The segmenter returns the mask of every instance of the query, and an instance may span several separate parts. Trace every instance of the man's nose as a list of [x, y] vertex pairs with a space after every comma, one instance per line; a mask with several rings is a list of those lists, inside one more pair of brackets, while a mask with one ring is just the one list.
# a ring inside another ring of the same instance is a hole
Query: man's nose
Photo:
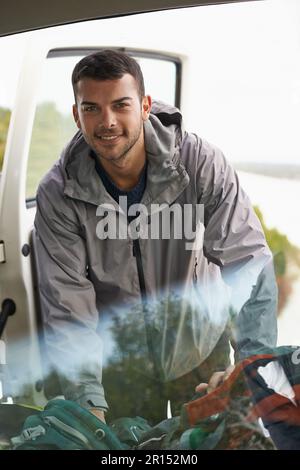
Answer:
[[108, 109], [106, 110], [102, 110], [101, 117], [101, 126], [107, 129], [116, 126], [116, 118], [115, 114], [112, 110]]

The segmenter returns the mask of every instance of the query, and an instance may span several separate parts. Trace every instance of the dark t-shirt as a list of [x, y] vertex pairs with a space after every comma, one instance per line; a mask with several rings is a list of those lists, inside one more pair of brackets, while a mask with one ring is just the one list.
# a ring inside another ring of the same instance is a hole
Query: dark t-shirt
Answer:
[[119, 204], [119, 197], [123, 196], [127, 197], [127, 204], [128, 210], [131, 205], [140, 203], [146, 186], [147, 170], [147, 162], [143, 169], [138, 182], [136, 186], [132, 189], [128, 191], [125, 191], [118, 188], [111, 179], [99, 161], [99, 160], [93, 151], [92, 155], [95, 161], [95, 167], [98, 174], [101, 179], [104, 186], [106, 190], [115, 201]]

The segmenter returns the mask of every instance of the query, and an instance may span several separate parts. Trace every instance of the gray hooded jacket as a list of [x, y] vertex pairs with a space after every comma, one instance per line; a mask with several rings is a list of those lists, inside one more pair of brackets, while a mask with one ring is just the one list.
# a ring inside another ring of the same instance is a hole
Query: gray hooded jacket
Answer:
[[[169, 224], [171, 237], [164, 237], [160, 227], [158, 237], [144, 237], [134, 240], [130, 237], [104, 238], [100, 233], [104, 217], [114, 216], [121, 221], [122, 210], [106, 191], [95, 169], [95, 163], [81, 132], [77, 133], [64, 150], [60, 159], [46, 175], [39, 186], [37, 197], [37, 212], [35, 221], [38, 274], [46, 349], [50, 363], [66, 378], [62, 381], [64, 396], [85, 406], [107, 407], [101, 382], [101, 368], [113, 350], [108, 320], [116, 315], [123, 319], [145, 324], [145, 340], [150, 354], [155, 348], [155, 360], [164, 380], [171, 380], [183, 375], [203, 362], [213, 350], [229, 321], [232, 325], [233, 344], [238, 358], [261, 352], [263, 348], [275, 346], [277, 333], [276, 320], [277, 292], [272, 260], [261, 226], [246, 195], [240, 186], [237, 176], [220, 151], [195, 135], [183, 131], [180, 110], [155, 102], [149, 120], [144, 123], [145, 145], [148, 165], [146, 188], [141, 202], [152, 218], [161, 214]], [[193, 231], [192, 241], [178, 233], [183, 223], [181, 210], [187, 203], [193, 208], [187, 212]], [[136, 313], [136, 318], [127, 312], [145, 312], [145, 302], [150, 302], [153, 311], [161, 311], [156, 317]], [[147, 327], [152, 321], [156, 327], [155, 347], [147, 335]], [[155, 309], [162, 297], [170, 299], [159, 309]], [[205, 212], [195, 210], [197, 204], [202, 204]], [[164, 217], [170, 207], [173, 211], [170, 217]], [[140, 305], [142, 310], [132, 310], [133, 305]]]

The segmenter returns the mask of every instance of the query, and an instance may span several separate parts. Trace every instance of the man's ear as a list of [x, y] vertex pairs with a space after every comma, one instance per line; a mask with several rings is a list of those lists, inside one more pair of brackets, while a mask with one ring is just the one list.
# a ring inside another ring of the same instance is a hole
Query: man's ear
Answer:
[[81, 129], [81, 125], [79, 117], [78, 108], [77, 110], [77, 106], [75, 103], [72, 108], [73, 113], [73, 117], [76, 124], [79, 129]]
[[150, 95], [147, 95], [143, 97], [142, 104], [142, 117], [145, 122], [149, 117], [149, 116], [151, 109], [152, 103], [152, 99]]

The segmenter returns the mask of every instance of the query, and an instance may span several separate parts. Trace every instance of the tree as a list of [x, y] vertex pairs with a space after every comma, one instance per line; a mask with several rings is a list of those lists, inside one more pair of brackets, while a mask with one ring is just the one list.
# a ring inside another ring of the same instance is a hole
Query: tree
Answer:
[[300, 250], [290, 242], [286, 235], [283, 234], [275, 228], [269, 229], [266, 225], [261, 210], [256, 205], [255, 210], [257, 215], [262, 225], [266, 238], [268, 244], [273, 254], [275, 271], [279, 294], [278, 312], [281, 312], [286, 304], [292, 291], [292, 286], [296, 276], [295, 271], [299, 269], [300, 265]]
[[6, 142], [9, 124], [11, 115], [11, 111], [9, 109], [1, 108], [0, 109], [0, 170], [1, 172], [3, 161]]
[[45, 174], [59, 157], [63, 148], [75, 133], [76, 129], [72, 117], [64, 115], [58, 111], [54, 102], [42, 102], [37, 108], [34, 123], [30, 148], [28, 166], [26, 188], [26, 197], [35, 197], [37, 188], [40, 181]]

